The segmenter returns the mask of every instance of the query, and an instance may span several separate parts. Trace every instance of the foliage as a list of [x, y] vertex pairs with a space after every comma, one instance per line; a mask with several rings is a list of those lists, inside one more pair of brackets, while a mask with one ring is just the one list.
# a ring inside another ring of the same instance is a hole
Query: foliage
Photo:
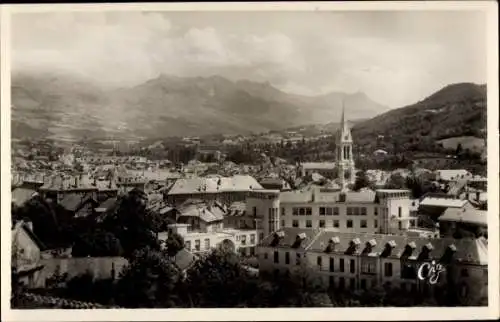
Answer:
[[114, 256], [121, 256], [123, 252], [120, 242], [112, 233], [108, 232], [99, 229], [94, 231], [89, 232], [82, 235], [78, 238], [73, 246], [72, 251], [72, 256], [77, 257], [85, 257], [89, 256], [93, 257]]
[[149, 247], [147, 247], [133, 253], [128, 264], [122, 272], [117, 285], [117, 302], [120, 306], [140, 308], [163, 307], [175, 307], [180, 303], [179, 294], [177, 291], [182, 280], [181, 273], [165, 254]]
[[119, 205], [114, 214], [106, 218], [104, 225], [106, 230], [113, 233], [119, 240], [124, 252], [124, 256], [130, 256], [136, 250], [146, 247], [150, 247], [158, 250], [160, 247], [159, 243], [154, 233], [155, 228], [151, 213], [146, 208], [147, 196], [143, 191], [137, 190], [133, 190], [121, 198]]
[[368, 177], [364, 171], [359, 171], [361, 172], [358, 172], [354, 185], [353, 190], [358, 191], [361, 189], [366, 187], [373, 188], [373, 184], [370, 181]]
[[167, 240], [165, 241], [165, 245], [167, 254], [171, 257], [176, 255], [180, 250], [184, 248], [184, 241], [183, 237], [176, 233], [170, 233], [168, 236]]
[[238, 255], [232, 252], [219, 249], [214, 249], [187, 271], [187, 277], [186, 281], [189, 294], [191, 294], [191, 301], [195, 307], [229, 307], [246, 306], [257, 293], [256, 284], [252, 282], [253, 279], [245, 268], [241, 266]]

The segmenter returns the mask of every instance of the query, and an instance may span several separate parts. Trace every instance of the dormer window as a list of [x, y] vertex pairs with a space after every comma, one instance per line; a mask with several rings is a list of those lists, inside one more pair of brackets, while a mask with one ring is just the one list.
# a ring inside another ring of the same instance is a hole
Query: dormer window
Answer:
[[340, 240], [338, 236], [330, 238], [328, 245], [326, 249], [326, 252], [330, 252], [334, 250], [336, 245], [340, 243]]
[[371, 241], [366, 242], [365, 247], [363, 251], [363, 254], [367, 254], [371, 253], [373, 249], [376, 245], [377, 244], [375, 240], [373, 239], [369, 240]]
[[306, 234], [304, 233], [299, 233], [301, 234], [297, 234], [296, 239], [293, 245], [292, 244], [292, 248], [299, 248], [301, 245], [302, 241], [306, 238]]
[[346, 254], [353, 254], [358, 248], [361, 242], [360, 242], [359, 238], [354, 238], [356, 239], [351, 240], [349, 248], [346, 250]]
[[395, 241], [393, 240], [392, 240], [387, 243], [386, 244], [384, 250], [381, 255], [381, 257], [387, 257], [391, 255], [392, 251], [397, 245]]

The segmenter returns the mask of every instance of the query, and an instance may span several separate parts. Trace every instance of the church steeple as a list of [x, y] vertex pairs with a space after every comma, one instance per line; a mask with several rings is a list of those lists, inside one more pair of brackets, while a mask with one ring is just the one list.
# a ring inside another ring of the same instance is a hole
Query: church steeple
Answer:
[[[342, 190], [347, 190], [347, 183], [353, 184], [355, 179], [355, 174], [354, 161], [352, 151], [353, 151], [352, 147], [353, 143], [350, 129], [348, 125], [345, 120], [345, 103], [343, 99], [342, 104], [342, 112], [341, 117], [340, 126], [337, 133], [336, 139], [337, 153], [337, 166], [339, 179]], [[349, 178], [348, 183], [346, 180], [346, 171], [349, 171]]]

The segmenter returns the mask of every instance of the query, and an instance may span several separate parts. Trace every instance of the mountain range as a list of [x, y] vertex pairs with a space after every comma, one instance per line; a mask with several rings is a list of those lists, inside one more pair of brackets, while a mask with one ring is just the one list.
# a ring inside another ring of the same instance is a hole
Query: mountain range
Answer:
[[451, 139], [454, 145], [474, 140], [476, 147], [471, 146], [471, 150], [482, 151], [484, 147], [487, 123], [487, 89], [486, 84], [459, 83], [448, 85], [421, 101], [411, 105], [392, 110], [365, 121], [355, 124], [352, 131], [353, 137], [358, 147], [373, 151], [375, 149], [381, 148], [395, 151], [424, 150], [431, 151], [434, 144], [448, 145], [445, 148], [454, 148], [449, 145]]
[[182, 77], [163, 75], [132, 87], [120, 88], [104, 88], [89, 81], [69, 75], [59, 74], [17, 72], [12, 75], [12, 138], [43, 137], [73, 141], [82, 138], [104, 138], [127, 139], [158, 138], [172, 136], [201, 136], [211, 134], [244, 134], [276, 130], [309, 124], [322, 124], [339, 121], [343, 103], [349, 119], [369, 118], [388, 111], [388, 107], [375, 102], [363, 93], [349, 93], [334, 92], [318, 96], [304, 96], [284, 92], [267, 83], [259, 83], [246, 80], [232, 81], [219, 76], [205, 77]]

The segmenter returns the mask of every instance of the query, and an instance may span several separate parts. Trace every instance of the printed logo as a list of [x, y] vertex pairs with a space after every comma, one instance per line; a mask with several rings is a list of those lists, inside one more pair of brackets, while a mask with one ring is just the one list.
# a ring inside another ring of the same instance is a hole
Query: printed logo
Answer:
[[432, 262], [428, 262], [421, 265], [420, 266], [417, 274], [419, 279], [423, 281], [426, 280], [431, 284], [435, 284], [438, 282], [440, 273], [444, 272], [446, 270], [444, 266], [441, 264], [433, 260]]

